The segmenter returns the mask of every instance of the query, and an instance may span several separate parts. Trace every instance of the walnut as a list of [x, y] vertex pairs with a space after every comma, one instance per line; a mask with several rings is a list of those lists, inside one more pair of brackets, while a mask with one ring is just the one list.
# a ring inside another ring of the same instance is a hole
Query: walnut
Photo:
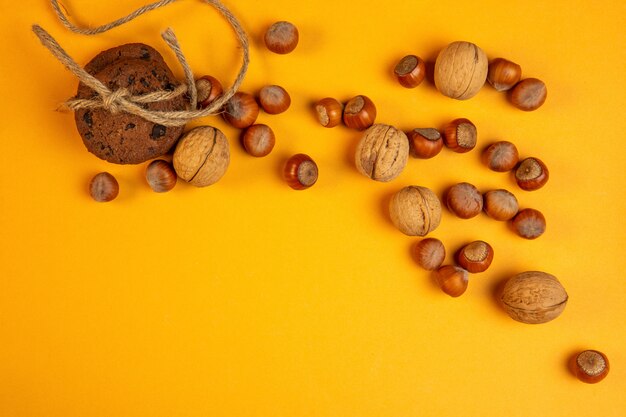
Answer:
[[517, 275], [509, 279], [503, 289], [500, 299], [502, 306], [512, 318], [523, 323], [536, 324], [548, 322], [559, 316], [563, 311], [568, 300], [568, 296], [565, 290], [556, 277], [547, 273], [536, 271], [529, 271]]
[[441, 219], [441, 204], [434, 192], [427, 188], [418, 186], [409, 186], [402, 189], [393, 196], [390, 202], [390, 216], [393, 223], [400, 231], [409, 236], [424, 236], [438, 227]]
[[381, 124], [375, 124], [367, 129], [364, 133], [357, 147], [355, 158], [356, 166], [359, 172], [368, 177], [375, 180], [385, 182], [391, 181], [401, 173], [407, 163], [409, 150], [409, 142], [407, 137], [404, 132], [392, 126]]
[[451, 43], [439, 53], [435, 63], [434, 76], [436, 88], [444, 95], [456, 99], [463, 100], [468, 99], [476, 95], [485, 83], [488, 72], [488, 60], [486, 54], [476, 45], [472, 43], [459, 41]]
[[193, 129], [186, 133], [179, 141], [176, 147], [173, 157], [173, 164], [178, 177], [196, 186], [201, 187], [213, 184], [219, 180], [225, 173], [228, 167], [230, 157], [228, 141], [222, 132], [214, 127], [206, 126], [201, 126]]

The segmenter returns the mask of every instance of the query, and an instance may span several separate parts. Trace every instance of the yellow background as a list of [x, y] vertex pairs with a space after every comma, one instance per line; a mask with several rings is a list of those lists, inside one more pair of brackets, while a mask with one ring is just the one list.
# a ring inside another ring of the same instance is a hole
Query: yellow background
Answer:
[[[81, 65], [103, 49], [134, 41], [156, 46], [179, 77], [182, 72], [158, 34], [173, 26], [196, 75], [212, 74], [228, 85], [234, 79], [241, 56], [232, 32], [214, 9], [195, 1], [179, 2], [95, 38], [71, 34], [57, 22], [46, 0], [2, 1], [0, 54], [2, 102], [0, 200], [0, 416], [155, 416], [343, 416], [626, 416], [625, 208], [624, 142], [626, 13], [623, 1], [361, 1], [228, 0], [226, 4], [240, 18], [251, 39], [251, 66], [242, 90], [254, 93], [265, 84], [281, 84], [291, 93], [292, 107], [283, 115], [258, 117], [276, 131], [277, 145], [268, 157], [256, 160], [243, 152], [236, 131], [216, 116], [195, 122], [220, 127], [231, 141], [231, 164], [224, 179], [202, 190], [180, 182], [169, 194], [153, 194], [144, 181], [145, 165], [117, 166], [102, 161], [85, 151], [70, 114], [53, 111], [76, 90], [77, 80], [44, 50], [30, 31], [31, 23], [43, 24]], [[395, 230], [385, 210], [389, 197], [403, 186], [414, 184], [432, 188], [440, 197], [452, 183], [469, 181], [483, 190], [506, 187], [518, 196], [521, 206], [539, 208], [548, 219], [547, 233], [533, 242], [516, 237], [505, 225], [484, 216], [462, 221], [444, 210], [441, 226], [431, 235], [444, 241], [450, 255], [464, 243], [479, 238], [492, 243], [496, 254], [489, 272], [471, 277], [468, 291], [457, 300], [444, 295], [411, 257], [410, 248], [417, 240]], [[479, 127], [479, 147], [468, 155], [445, 151], [430, 161], [411, 159], [402, 175], [390, 183], [376, 183], [357, 173], [352, 156], [359, 133], [341, 127], [325, 129], [317, 125], [309, 105], [325, 95], [344, 100], [361, 93], [371, 97], [378, 107], [378, 121], [404, 128], [441, 126], [455, 117], [467, 117]], [[439, 50], [456, 39], [476, 42], [491, 58], [502, 56], [520, 63], [525, 76], [539, 77], [549, 86], [547, 103], [531, 114], [513, 108], [503, 95], [487, 86], [474, 98], [463, 102], [442, 97], [430, 81], [413, 90], [401, 88], [390, 74], [397, 59], [412, 52], [432, 63]], [[558, 276], [571, 298], [562, 316], [548, 324], [532, 326], [512, 321], [495, 303], [494, 291], [505, 278], [525, 270], [542, 270]], [[541, 157], [551, 170], [550, 182], [538, 192], [521, 192], [508, 175], [491, 172], [480, 163], [480, 149], [494, 140], [511, 140], [523, 155]], [[607, 379], [596, 385], [581, 384], [566, 369], [567, 358], [584, 347], [605, 351], [613, 366]], [[64, 3], [76, 21], [95, 26], [112, 20], [144, 4], [142, 0], [118, 2], [68, 0]], [[300, 151], [313, 156], [320, 168], [319, 182], [307, 191], [293, 192], [279, 177], [285, 158]], [[261, 41], [264, 30], [275, 20], [290, 20], [300, 28], [301, 42], [292, 55], [280, 56], [267, 52]], [[93, 174], [107, 170], [117, 177], [121, 190], [117, 200], [103, 205], [90, 200], [86, 187]]]

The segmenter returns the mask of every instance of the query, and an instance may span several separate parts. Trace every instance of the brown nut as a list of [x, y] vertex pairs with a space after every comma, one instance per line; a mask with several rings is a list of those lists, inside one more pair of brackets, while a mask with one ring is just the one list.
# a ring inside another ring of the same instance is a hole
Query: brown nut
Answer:
[[435, 273], [435, 278], [442, 291], [452, 297], [458, 297], [464, 293], [468, 286], [468, 272], [462, 268], [450, 265], [446, 265], [439, 268]]
[[341, 122], [343, 113], [343, 106], [340, 102], [333, 98], [328, 97], [318, 101], [315, 105], [315, 110], [319, 123], [323, 126], [329, 128], [337, 126]]
[[522, 237], [528, 239], [536, 239], [544, 233], [546, 229], [546, 222], [545, 218], [541, 212], [535, 209], [528, 208], [520, 211], [516, 214], [512, 221], [512, 225], [517, 234]]
[[223, 92], [223, 88], [220, 82], [215, 78], [211, 76], [207, 75], [196, 80], [197, 98], [197, 106], [199, 109], [203, 109], [207, 107], [214, 101], [221, 96]]
[[440, 52], [435, 62], [434, 77], [436, 88], [444, 95], [451, 98], [462, 100], [468, 99], [476, 95], [484, 84], [487, 77], [488, 69], [488, 59], [484, 52], [474, 43], [462, 42], [454, 42], [449, 45]]
[[443, 142], [442, 137], [439, 131], [433, 128], [416, 128], [408, 133], [408, 137], [412, 156], [422, 159], [428, 159], [437, 155], [443, 147]]
[[502, 58], [496, 58], [489, 63], [487, 79], [490, 84], [498, 91], [507, 91], [517, 84], [521, 78], [521, 68], [518, 64]]
[[547, 89], [545, 83], [539, 79], [533, 78], [529, 78], [521, 81], [514, 86], [509, 92], [509, 99], [512, 104], [519, 109], [525, 111], [534, 111], [543, 105], [547, 97]]
[[237, 92], [223, 105], [223, 118], [232, 126], [239, 129], [243, 129], [250, 126], [255, 123], [259, 113], [259, 107], [253, 96], [244, 92]]
[[409, 186], [403, 188], [394, 195], [390, 202], [389, 210], [391, 219], [394, 225], [403, 233], [410, 236], [424, 236], [433, 231], [439, 226], [441, 219], [441, 205], [439, 200], [435, 194], [429, 188], [418, 186]]
[[597, 383], [603, 380], [608, 374], [610, 367], [607, 356], [602, 352], [595, 350], [584, 350], [576, 355], [573, 359], [573, 363], [571, 367], [575, 375], [580, 381], [591, 384]]
[[503, 189], [496, 190], [490, 190], [483, 195], [483, 208], [486, 214], [493, 219], [501, 221], [506, 221], [511, 219], [519, 212], [519, 206], [515, 195], [508, 191]]
[[531, 158], [527, 158], [521, 161], [515, 172], [515, 178], [519, 187], [527, 191], [534, 191], [544, 186], [547, 182], [549, 178], [549, 172], [547, 166], [542, 161], [537, 158]]
[[249, 155], [256, 157], [263, 157], [269, 154], [273, 150], [275, 143], [275, 136], [273, 130], [268, 126], [264, 124], [256, 124], [247, 128], [243, 134], [242, 141], [244, 148]]
[[288, 159], [284, 167], [283, 174], [283, 178], [292, 189], [297, 190], [303, 190], [309, 188], [317, 182], [319, 171], [317, 166], [310, 156], [303, 154], [296, 154]]
[[273, 52], [279, 54], [286, 54], [292, 52], [297, 46], [299, 39], [299, 32], [295, 25], [289, 22], [284, 21], [280, 21], [271, 25], [270, 27], [266, 32], [264, 38], [265, 43], [268, 49]]
[[176, 185], [177, 179], [177, 175], [171, 164], [163, 160], [153, 160], [148, 166], [146, 170], [146, 180], [152, 190], [158, 193], [161, 193], [169, 191]]
[[409, 150], [409, 144], [408, 139], [402, 131], [390, 125], [377, 124], [372, 126], [364, 132], [356, 149], [355, 161], [358, 171], [364, 175], [377, 181], [386, 182], [390, 181], [397, 177], [403, 170], [407, 163]]
[[563, 312], [568, 300], [568, 296], [564, 288], [555, 276], [544, 272], [536, 271], [529, 271], [514, 276], [507, 281], [500, 297], [501, 304], [510, 317], [523, 323], [534, 324], [546, 323], [556, 318]]
[[513, 143], [506, 141], [500, 141], [492, 144], [485, 149], [482, 155], [483, 163], [490, 169], [497, 172], [507, 172], [512, 170], [517, 164], [519, 160], [519, 156], [517, 148]]
[[476, 146], [477, 140], [477, 130], [475, 125], [467, 119], [463, 118], [453, 120], [444, 127], [443, 134], [444, 144], [453, 151], [459, 153], [465, 153], [471, 151]]
[[269, 85], [262, 88], [259, 92], [259, 102], [264, 111], [269, 114], [278, 114], [284, 112], [290, 107], [291, 99], [287, 91], [283, 87], [276, 85]]
[[214, 127], [206, 126], [200, 126], [191, 130], [181, 137], [176, 147], [173, 157], [173, 165], [176, 172], [179, 177], [184, 180], [195, 186], [202, 187], [213, 184], [223, 177], [228, 167], [230, 158], [228, 141], [222, 132]]
[[101, 172], [93, 177], [89, 185], [90, 194], [93, 199], [98, 202], [108, 202], [113, 200], [119, 195], [119, 185], [114, 176], [107, 172]]
[[456, 258], [459, 265], [471, 273], [478, 273], [486, 271], [488, 269], [492, 262], [494, 254], [493, 248], [487, 242], [481, 241], [474, 241], [461, 248], [457, 254]]
[[414, 55], [408, 55], [401, 59], [394, 69], [394, 73], [400, 84], [407, 88], [413, 88], [418, 86], [425, 79], [426, 69], [425, 62], [420, 58]]
[[446, 254], [444, 245], [439, 239], [433, 238], [425, 238], [418, 242], [413, 248], [414, 258], [421, 267], [428, 271], [432, 271], [440, 267], [444, 260]]
[[349, 128], [359, 130], [363, 130], [368, 128], [374, 124], [377, 112], [374, 103], [367, 96], [360, 95], [351, 99], [346, 103], [343, 114], [343, 123]]
[[477, 216], [483, 210], [483, 197], [476, 187], [469, 183], [463, 182], [464, 183], [459, 183], [451, 187], [446, 194], [446, 205], [451, 212], [460, 218], [467, 219]]

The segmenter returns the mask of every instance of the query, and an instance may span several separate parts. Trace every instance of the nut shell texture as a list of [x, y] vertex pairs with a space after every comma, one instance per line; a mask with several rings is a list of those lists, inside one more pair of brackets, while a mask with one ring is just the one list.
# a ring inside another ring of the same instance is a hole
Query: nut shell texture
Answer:
[[355, 158], [356, 166], [359, 172], [368, 177], [377, 181], [388, 182], [400, 175], [407, 163], [409, 151], [409, 144], [407, 136], [400, 130], [392, 126], [381, 124], [375, 124], [366, 130], [357, 146]]
[[462, 100], [468, 99], [476, 95], [485, 83], [488, 71], [488, 60], [486, 55], [477, 45], [468, 42], [459, 41], [450, 44], [440, 52], [436, 60], [434, 74], [436, 88], [444, 95], [451, 98]]
[[550, 274], [538, 271], [529, 271], [517, 275], [509, 279], [502, 290], [501, 301], [503, 307], [512, 318], [523, 323], [534, 324], [546, 323], [556, 318], [563, 312], [568, 300], [568, 296], [565, 290], [556, 277]]
[[200, 187], [211, 185], [218, 181], [225, 173], [228, 167], [230, 158], [229, 145], [227, 139], [221, 131], [213, 127], [207, 126], [202, 126], [193, 129], [184, 135], [179, 141], [173, 156], [173, 163], [177, 176], [193, 185]]
[[393, 223], [402, 233], [411, 236], [424, 236], [433, 231], [439, 226], [441, 219], [441, 204], [434, 192], [427, 188], [418, 186], [409, 186], [402, 189], [393, 196], [390, 202], [390, 216]]

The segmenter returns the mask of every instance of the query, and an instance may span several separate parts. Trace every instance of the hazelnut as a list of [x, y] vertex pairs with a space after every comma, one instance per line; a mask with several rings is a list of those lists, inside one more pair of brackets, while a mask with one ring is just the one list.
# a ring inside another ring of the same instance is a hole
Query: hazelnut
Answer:
[[268, 155], [272, 150], [275, 144], [275, 137], [274, 133], [270, 127], [264, 124], [256, 124], [246, 128], [246, 129], [243, 135], [242, 140], [244, 148], [249, 155], [256, 157], [262, 157]]
[[148, 166], [146, 170], [146, 179], [152, 190], [158, 193], [161, 193], [169, 191], [176, 185], [177, 179], [177, 175], [171, 164], [163, 160], [153, 160]]
[[454, 120], [446, 125], [443, 131], [444, 144], [453, 151], [459, 153], [465, 153], [470, 151], [476, 146], [477, 140], [477, 130], [475, 125], [467, 119], [463, 118], [459, 118]]
[[292, 52], [297, 46], [299, 39], [299, 33], [295, 25], [289, 22], [284, 21], [280, 21], [271, 25], [265, 34], [264, 39], [267, 48], [271, 51], [278, 54], [286, 54]]
[[555, 276], [544, 272], [536, 271], [530, 271], [516, 275], [508, 280], [503, 288], [500, 300], [504, 309], [513, 319], [524, 323], [533, 324], [546, 323], [556, 318], [563, 312], [568, 300], [568, 296], [564, 288]]
[[483, 210], [483, 199], [481, 194], [476, 187], [469, 183], [463, 182], [464, 183], [459, 183], [451, 187], [446, 194], [446, 204], [449, 210], [458, 217], [464, 219], [468, 219], [476, 216]]
[[425, 62], [420, 58], [414, 55], [409, 55], [404, 57], [403, 57], [395, 67], [394, 73], [401, 85], [407, 88], [413, 88], [418, 86], [424, 80], [426, 72]]
[[435, 62], [434, 77], [436, 88], [444, 95], [451, 98], [462, 100], [468, 99], [476, 95], [485, 83], [488, 71], [488, 60], [486, 55], [477, 45], [468, 42], [459, 41], [450, 44], [440, 52]]
[[89, 187], [91, 197], [98, 202], [108, 202], [114, 200], [118, 196], [119, 190], [119, 185], [114, 176], [107, 172], [101, 172], [94, 176], [90, 182]]
[[390, 125], [378, 124], [372, 126], [364, 132], [356, 148], [355, 163], [359, 172], [372, 179], [383, 182], [387, 182], [392, 180], [400, 174], [406, 165], [408, 159], [409, 145], [406, 135], [400, 130]]
[[457, 254], [456, 258], [459, 265], [471, 273], [478, 273], [486, 271], [488, 269], [492, 262], [494, 254], [493, 248], [487, 242], [481, 241], [474, 241], [461, 248]]
[[270, 85], [262, 88], [259, 93], [259, 102], [264, 111], [269, 114], [278, 114], [287, 110], [291, 103], [290, 96], [284, 88], [277, 85]]
[[180, 138], [173, 155], [173, 165], [176, 172], [179, 177], [184, 180], [195, 186], [202, 187], [213, 184], [223, 177], [228, 167], [230, 158], [229, 144], [226, 138], [222, 132], [214, 127], [206, 126], [200, 126], [191, 130]]
[[259, 112], [259, 108], [257, 103], [253, 96], [247, 93], [241, 92], [237, 92], [226, 102], [223, 108], [223, 116], [226, 121], [235, 128], [242, 129], [251, 126], [257, 119]]
[[290, 187], [296, 190], [302, 190], [310, 187], [315, 184], [318, 178], [318, 168], [315, 162], [307, 154], [296, 154], [289, 158], [286, 163], [283, 172], [283, 177]]
[[512, 104], [519, 109], [525, 111], [534, 111], [543, 105], [547, 96], [547, 89], [544, 82], [535, 78], [529, 78], [521, 81], [514, 86], [509, 92], [509, 99]]
[[207, 75], [196, 80], [197, 98], [197, 106], [199, 109], [203, 109], [207, 107], [214, 101], [221, 96], [223, 92], [223, 88], [220, 82], [215, 78], [211, 76]]
[[343, 120], [345, 125], [350, 128], [358, 130], [363, 130], [368, 128], [374, 124], [377, 112], [374, 104], [367, 96], [359, 95], [349, 100], [346, 104], [343, 114]]
[[512, 225], [517, 234], [522, 237], [528, 239], [536, 239], [544, 233], [546, 228], [546, 222], [545, 218], [541, 212], [534, 209], [529, 208], [519, 211], [512, 220]]
[[527, 191], [534, 191], [544, 186], [547, 182], [549, 178], [549, 172], [545, 164], [537, 158], [531, 158], [533, 157], [525, 159], [520, 163], [515, 172], [515, 178], [519, 187]]
[[445, 258], [445, 248], [443, 244], [439, 239], [433, 238], [425, 238], [418, 242], [413, 249], [414, 257], [419, 265], [426, 270], [432, 271], [440, 267]]
[[342, 118], [343, 110], [343, 106], [340, 102], [333, 98], [328, 97], [318, 101], [315, 105], [315, 109], [318, 120], [321, 125], [325, 127], [330, 128], [337, 126], [341, 122]]
[[586, 350], [577, 354], [574, 359], [573, 370], [576, 376], [580, 381], [591, 384], [600, 382], [602, 380], [607, 376], [610, 368], [607, 356], [601, 352], [594, 350]]
[[496, 90], [501, 92], [509, 90], [519, 82], [521, 78], [521, 68], [518, 64], [502, 58], [496, 58], [489, 63], [487, 79], [488, 81]]
[[511, 219], [518, 213], [519, 207], [517, 199], [511, 192], [503, 189], [499, 189], [495, 190], [490, 190], [483, 195], [483, 208], [486, 214], [493, 219], [501, 221], [506, 221]]
[[519, 160], [519, 156], [517, 148], [513, 143], [506, 141], [500, 141], [492, 144], [486, 148], [482, 155], [483, 163], [492, 170], [498, 172], [504, 172], [511, 171], [517, 164]]
[[437, 155], [443, 147], [443, 141], [440, 132], [433, 128], [416, 128], [408, 133], [408, 137], [412, 156], [423, 159], [428, 159]]
[[458, 297], [464, 293], [468, 286], [468, 272], [462, 268], [451, 265], [446, 265], [439, 268], [435, 273], [435, 278], [442, 291], [452, 297]]
[[409, 186], [403, 188], [392, 197], [389, 208], [390, 216], [393, 224], [403, 233], [410, 236], [424, 236], [433, 231], [439, 226], [441, 219], [441, 206], [438, 198], [431, 190], [425, 187], [417, 186]]

